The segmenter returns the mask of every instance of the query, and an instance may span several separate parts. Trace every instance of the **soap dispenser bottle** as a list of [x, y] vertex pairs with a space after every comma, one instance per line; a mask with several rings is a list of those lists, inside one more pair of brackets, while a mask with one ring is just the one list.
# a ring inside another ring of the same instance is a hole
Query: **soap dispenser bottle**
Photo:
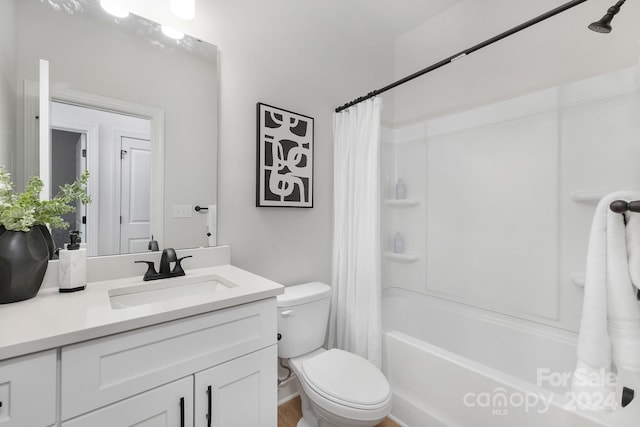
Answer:
[[79, 230], [70, 232], [70, 243], [66, 244], [64, 249], [59, 250], [59, 292], [63, 293], [79, 291], [85, 289], [87, 280], [86, 257], [86, 249], [85, 245], [81, 243], [80, 234]]

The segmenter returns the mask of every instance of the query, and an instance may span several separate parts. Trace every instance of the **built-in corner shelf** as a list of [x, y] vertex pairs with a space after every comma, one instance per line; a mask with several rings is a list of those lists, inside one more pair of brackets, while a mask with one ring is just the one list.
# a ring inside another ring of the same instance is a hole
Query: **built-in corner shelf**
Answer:
[[590, 204], [597, 205], [600, 200], [606, 195], [610, 193], [613, 190], [588, 190], [584, 191], [578, 191], [572, 192], [570, 196], [572, 201], [579, 203]]
[[392, 206], [401, 207], [416, 206], [420, 204], [420, 200], [416, 199], [385, 199], [385, 204]]
[[403, 262], [408, 263], [417, 261], [421, 258], [419, 254], [411, 253], [400, 253], [388, 252], [384, 252], [385, 258], [398, 262]]

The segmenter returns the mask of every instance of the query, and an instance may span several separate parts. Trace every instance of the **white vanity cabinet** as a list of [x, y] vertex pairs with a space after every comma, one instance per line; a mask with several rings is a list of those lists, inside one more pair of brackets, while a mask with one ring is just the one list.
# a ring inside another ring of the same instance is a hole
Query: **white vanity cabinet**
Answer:
[[55, 425], [56, 421], [56, 349], [6, 360], [0, 362], [0, 427], [47, 427]]
[[[212, 426], [219, 427], [247, 426], [256, 427], [275, 427], [277, 423], [277, 400], [276, 301], [274, 297], [258, 301], [62, 347], [60, 375], [60, 408], [62, 427], [128, 426], [133, 425], [179, 427], [208, 426], [206, 415], [212, 414]], [[202, 394], [199, 384], [207, 384]], [[206, 395], [211, 385], [211, 401]]]

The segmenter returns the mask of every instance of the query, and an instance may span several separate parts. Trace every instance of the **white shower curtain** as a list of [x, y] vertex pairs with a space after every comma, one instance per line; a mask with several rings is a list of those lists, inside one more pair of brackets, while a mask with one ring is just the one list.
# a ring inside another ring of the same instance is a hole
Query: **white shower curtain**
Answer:
[[328, 344], [360, 355], [380, 367], [381, 363], [381, 302], [380, 223], [379, 218], [380, 204], [379, 185], [380, 163], [379, 157], [380, 133], [380, 117], [383, 101], [379, 97], [365, 101], [334, 115], [334, 215], [332, 281], [333, 290]]

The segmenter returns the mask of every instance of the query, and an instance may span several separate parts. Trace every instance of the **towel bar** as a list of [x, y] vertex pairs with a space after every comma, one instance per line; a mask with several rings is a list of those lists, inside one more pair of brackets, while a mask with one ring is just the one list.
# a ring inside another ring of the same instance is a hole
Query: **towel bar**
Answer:
[[636, 201], [628, 202], [621, 200], [616, 200], [611, 203], [610, 206], [611, 211], [618, 213], [623, 213], [627, 211], [636, 212], [640, 213], [640, 200]]

